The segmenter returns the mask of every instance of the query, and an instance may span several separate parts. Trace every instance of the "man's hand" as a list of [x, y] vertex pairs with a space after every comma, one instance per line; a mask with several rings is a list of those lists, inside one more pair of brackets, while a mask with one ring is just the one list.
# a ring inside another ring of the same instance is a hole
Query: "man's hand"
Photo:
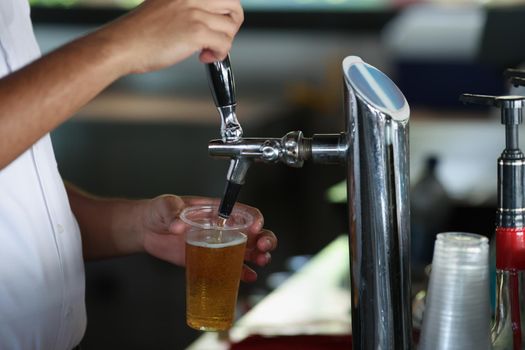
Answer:
[[243, 11], [239, 0], [146, 0], [144, 3], [128, 14], [102, 28], [97, 35], [119, 48], [123, 54], [122, 58], [127, 71], [123, 74], [146, 72], [163, 68], [181, 61], [196, 52], [200, 52], [200, 59], [204, 64], [224, 59], [231, 47], [233, 39], [244, 19]]
[[201, 62], [208, 63], [224, 59], [243, 20], [243, 12], [239, 0], [147, 0], [131, 12], [96, 31], [63, 46], [0, 80], [0, 169], [6, 166], [39, 139], [70, 117], [111, 83], [127, 74], [154, 71], [177, 63], [199, 51]]
[[[160, 259], [183, 266], [185, 262], [185, 245], [184, 236], [187, 226], [179, 218], [180, 212], [187, 206], [210, 204], [219, 204], [217, 200], [198, 197], [180, 197], [172, 195], [164, 195], [143, 203], [143, 208], [139, 223], [143, 245], [146, 252]], [[277, 245], [277, 238], [271, 231], [263, 229], [263, 217], [258, 209], [242, 204], [235, 205], [241, 206], [255, 217], [253, 224], [247, 230], [248, 239], [245, 260], [263, 266], [269, 263], [271, 259], [270, 251], [274, 250]], [[247, 282], [256, 280], [258, 274], [245, 264], [243, 271], [242, 279]]]

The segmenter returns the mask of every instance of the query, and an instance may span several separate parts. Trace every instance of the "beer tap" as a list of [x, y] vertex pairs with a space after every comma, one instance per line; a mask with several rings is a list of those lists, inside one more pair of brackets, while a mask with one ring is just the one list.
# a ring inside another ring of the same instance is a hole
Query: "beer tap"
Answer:
[[[410, 307], [409, 218], [408, 132], [409, 106], [404, 96], [394, 83], [382, 72], [355, 56], [345, 57], [342, 65], [344, 80], [344, 100], [346, 127], [344, 132], [329, 134], [315, 134], [310, 138], [304, 137], [302, 131], [293, 131], [280, 138], [238, 138], [232, 141], [225, 138], [210, 141], [208, 147], [210, 156], [231, 160], [227, 183], [243, 184], [248, 166], [255, 161], [273, 163], [281, 162], [292, 167], [301, 167], [305, 161], [327, 164], [340, 164], [346, 166], [350, 255], [351, 264], [353, 348], [365, 350], [385, 350], [412, 349], [412, 327]], [[226, 192], [223, 202], [232, 200]]]
[[[231, 145], [237, 145], [241, 140], [243, 132], [240, 124], [237, 119], [236, 112], [236, 98], [235, 83], [233, 73], [228, 55], [223, 61], [219, 61], [212, 63], [206, 65], [208, 79], [213, 98], [221, 118], [221, 137], [224, 144]], [[249, 158], [231, 157], [225, 190], [219, 208], [219, 216], [226, 220], [231, 214], [241, 188], [244, 183], [246, 174], [250, 165]]]
[[209, 151], [212, 156], [231, 159], [227, 177], [227, 184], [219, 208], [219, 216], [227, 220], [230, 215], [241, 188], [245, 181], [246, 174], [253, 161], [272, 162], [282, 162], [292, 167], [302, 167], [305, 160], [311, 158], [316, 162], [327, 163], [340, 163], [346, 159], [347, 142], [343, 133], [334, 135], [316, 135], [312, 138], [304, 138], [301, 131], [290, 132], [281, 138], [242, 138], [243, 131], [236, 117], [236, 99], [234, 78], [229, 58], [228, 56], [225, 60], [207, 65], [209, 83], [215, 103], [221, 116], [221, 140], [211, 140], [209, 147]]

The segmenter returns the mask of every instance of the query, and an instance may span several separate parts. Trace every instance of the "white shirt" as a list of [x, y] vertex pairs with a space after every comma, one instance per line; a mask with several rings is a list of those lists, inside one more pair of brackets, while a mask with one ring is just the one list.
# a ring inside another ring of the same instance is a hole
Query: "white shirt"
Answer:
[[[70, 207], [63, 183], [58, 171], [49, 135], [45, 136], [5, 168], [0, 170], [0, 350], [7, 350], [69, 350], [79, 343], [85, 331], [86, 321], [84, 294], [85, 287], [80, 232]], [[33, 33], [27, 0], [0, 0], [0, 77], [15, 71], [41, 55]]]

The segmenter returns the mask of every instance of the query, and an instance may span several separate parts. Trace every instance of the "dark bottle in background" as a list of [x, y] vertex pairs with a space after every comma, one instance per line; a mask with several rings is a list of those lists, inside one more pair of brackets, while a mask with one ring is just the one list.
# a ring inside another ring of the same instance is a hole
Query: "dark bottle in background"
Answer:
[[436, 174], [439, 163], [439, 159], [434, 155], [429, 155], [425, 161], [425, 168], [419, 180], [412, 186], [411, 193], [411, 252], [413, 281], [415, 285], [414, 292], [417, 292], [417, 283], [425, 281], [425, 267], [431, 264], [435, 239], [437, 234], [447, 230], [451, 215], [452, 209], [452, 201]]

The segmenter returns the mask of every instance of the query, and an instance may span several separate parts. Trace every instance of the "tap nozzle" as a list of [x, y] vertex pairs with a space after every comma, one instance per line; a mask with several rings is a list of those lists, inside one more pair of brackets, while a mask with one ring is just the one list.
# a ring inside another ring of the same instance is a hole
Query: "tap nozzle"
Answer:
[[230, 215], [237, 200], [240, 191], [245, 182], [246, 174], [251, 164], [251, 160], [243, 157], [236, 157], [231, 159], [229, 169], [227, 175], [227, 182], [221, 202], [219, 206], [219, 211], [218, 213], [220, 217], [227, 219]]

